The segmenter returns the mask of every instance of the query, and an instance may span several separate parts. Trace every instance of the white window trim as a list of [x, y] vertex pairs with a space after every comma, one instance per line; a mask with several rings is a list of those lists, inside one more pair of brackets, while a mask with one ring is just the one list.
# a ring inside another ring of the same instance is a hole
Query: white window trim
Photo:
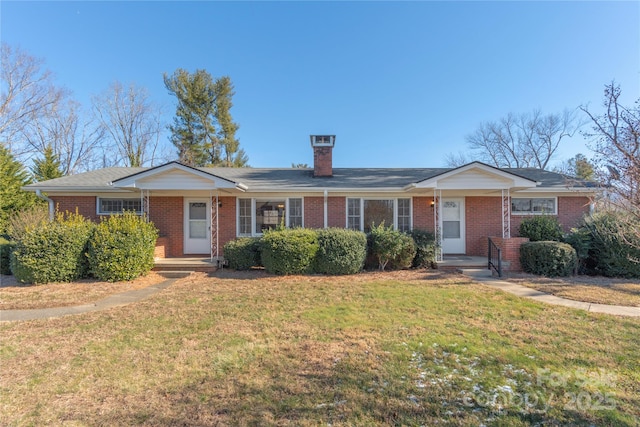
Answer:
[[542, 197], [513, 197], [512, 195], [511, 200], [518, 199], [554, 199], [554, 212], [515, 212], [510, 205], [511, 214], [514, 216], [529, 216], [552, 215], [558, 215], [558, 196]]
[[364, 231], [364, 200], [393, 200], [393, 227], [396, 231], [398, 228], [398, 200], [403, 199], [409, 199], [409, 231], [413, 230], [413, 197], [346, 197], [345, 200], [345, 228], [348, 228], [349, 222], [349, 200], [359, 200], [360, 210], [360, 220], [359, 231]]
[[100, 210], [101, 202], [100, 204], [101, 199], [127, 200], [139, 200], [141, 204], [141, 210], [134, 212], [138, 215], [143, 215], [142, 208], [143, 204], [140, 197], [102, 197], [98, 196], [96, 199], [96, 211], [97, 215], [105, 216], [108, 215], [118, 215], [123, 213], [122, 211], [118, 212], [103, 212]]
[[[269, 197], [268, 200], [264, 198], [237, 197], [236, 200], [236, 237], [259, 237], [263, 235], [263, 233], [256, 230], [256, 206], [258, 202], [274, 200], [284, 200], [285, 204], [285, 225], [287, 228], [290, 226], [289, 219], [290, 206], [289, 201], [291, 199], [301, 199], [302, 219], [302, 228], [305, 228], [304, 201], [304, 197]], [[251, 199], [251, 234], [240, 233], [240, 199]]]

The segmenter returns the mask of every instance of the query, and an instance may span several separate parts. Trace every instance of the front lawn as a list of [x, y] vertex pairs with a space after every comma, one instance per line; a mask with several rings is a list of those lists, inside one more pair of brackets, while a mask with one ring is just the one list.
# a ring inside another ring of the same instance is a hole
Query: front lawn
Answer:
[[515, 283], [564, 298], [585, 302], [636, 307], [640, 307], [640, 284], [639, 280], [607, 278], [600, 276], [589, 276], [581, 275], [562, 278], [548, 278], [530, 275], [521, 275], [507, 279]]
[[213, 277], [194, 275], [141, 302], [104, 311], [43, 321], [0, 324], [0, 425], [345, 425], [578, 425], [635, 426], [640, 413], [640, 320], [595, 314], [527, 301], [471, 282], [466, 277], [428, 272], [372, 273], [343, 277], [275, 277], [256, 272], [240, 274], [224, 272]]

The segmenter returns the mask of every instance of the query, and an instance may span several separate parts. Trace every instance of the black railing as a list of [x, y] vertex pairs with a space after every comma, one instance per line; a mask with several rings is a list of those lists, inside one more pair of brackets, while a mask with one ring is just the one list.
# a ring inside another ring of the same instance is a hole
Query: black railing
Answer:
[[501, 249], [488, 237], [488, 270], [495, 270], [498, 275], [498, 277], [502, 277]]

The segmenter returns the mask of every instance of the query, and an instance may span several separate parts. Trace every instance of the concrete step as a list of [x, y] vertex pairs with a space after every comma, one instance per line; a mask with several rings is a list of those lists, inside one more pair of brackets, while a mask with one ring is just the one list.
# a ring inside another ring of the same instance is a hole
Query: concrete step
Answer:
[[194, 271], [182, 270], [177, 271], [175, 270], [160, 270], [155, 272], [160, 275], [166, 278], [182, 278], [190, 276]]
[[492, 272], [493, 271], [486, 268], [480, 269], [482, 268], [463, 268], [458, 270], [465, 275], [473, 277], [491, 277], [493, 276]]

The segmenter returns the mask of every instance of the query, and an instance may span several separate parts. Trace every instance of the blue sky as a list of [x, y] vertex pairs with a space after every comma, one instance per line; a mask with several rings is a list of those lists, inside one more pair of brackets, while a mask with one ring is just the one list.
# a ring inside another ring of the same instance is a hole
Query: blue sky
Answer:
[[[165, 106], [167, 122], [171, 120], [176, 107], [163, 85], [162, 75], [178, 68], [207, 70], [214, 76], [230, 75], [236, 90], [232, 115], [240, 127], [237, 135], [253, 167], [288, 167], [293, 163], [313, 163], [309, 134], [337, 134], [334, 167], [417, 167], [444, 166], [446, 153], [466, 151], [465, 136], [473, 132], [481, 122], [536, 109], [550, 114], [585, 104], [599, 112], [604, 85], [614, 79], [622, 86], [624, 102], [630, 104], [640, 96], [640, 2], [142, 2], [59, 2], [1, 1], [1, 40], [44, 59], [59, 83], [73, 91], [75, 98], [88, 107], [91, 95], [101, 92], [114, 80], [146, 86], [155, 101]], [[557, 161], [586, 152], [582, 136], [565, 144]]]

